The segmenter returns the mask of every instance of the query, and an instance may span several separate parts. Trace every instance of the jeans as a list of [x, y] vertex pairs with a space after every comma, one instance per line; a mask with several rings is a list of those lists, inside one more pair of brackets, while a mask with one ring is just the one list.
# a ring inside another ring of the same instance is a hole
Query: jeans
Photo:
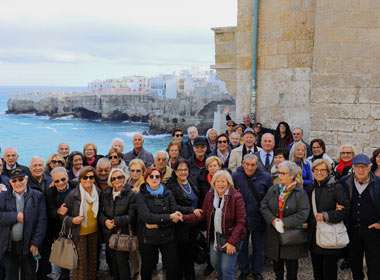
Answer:
[[[243, 241], [241, 245], [240, 250], [238, 257], [239, 268], [242, 273], [247, 273], [251, 272], [255, 274], [260, 274], [263, 272], [264, 262], [264, 232], [257, 232], [249, 232], [246, 237]], [[252, 255], [249, 255], [249, 237], [251, 237], [252, 249]]]
[[218, 274], [218, 279], [221, 280], [234, 280], [235, 278], [236, 273], [237, 253], [236, 253], [232, 255], [228, 255], [227, 253], [219, 251], [216, 251], [213, 244], [211, 244], [210, 249], [210, 254], [211, 262]]

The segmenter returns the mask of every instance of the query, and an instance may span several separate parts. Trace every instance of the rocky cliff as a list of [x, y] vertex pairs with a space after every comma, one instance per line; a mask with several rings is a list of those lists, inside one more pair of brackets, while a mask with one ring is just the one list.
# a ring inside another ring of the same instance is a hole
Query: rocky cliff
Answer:
[[185, 128], [191, 125], [196, 125], [203, 132], [208, 128], [212, 126], [214, 113], [218, 104], [234, 104], [234, 99], [228, 95], [222, 95], [203, 98], [197, 98], [189, 97], [166, 100], [152, 96], [112, 94], [95, 95], [95, 94], [84, 93], [82, 94], [51, 94], [43, 96], [39, 96], [27, 95], [9, 99], [7, 113], [19, 114], [22, 113], [34, 113], [38, 115], [46, 115], [53, 118], [71, 115], [79, 118], [88, 119], [97, 119], [119, 121], [123, 121], [127, 120], [148, 122], [150, 125], [150, 134], [159, 133], [170, 132], [172, 128], [177, 127]]

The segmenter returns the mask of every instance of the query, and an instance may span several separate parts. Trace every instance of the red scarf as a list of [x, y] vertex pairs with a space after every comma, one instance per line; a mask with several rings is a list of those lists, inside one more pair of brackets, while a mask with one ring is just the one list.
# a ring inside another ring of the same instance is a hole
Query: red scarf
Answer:
[[211, 183], [212, 177], [210, 173], [208, 173], [207, 176], [207, 180], [210, 185]]
[[340, 160], [336, 168], [336, 172], [337, 171], [339, 175], [342, 175], [344, 169], [348, 167], [352, 168], [352, 160], [351, 160], [347, 162], [342, 161], [344, 160]]

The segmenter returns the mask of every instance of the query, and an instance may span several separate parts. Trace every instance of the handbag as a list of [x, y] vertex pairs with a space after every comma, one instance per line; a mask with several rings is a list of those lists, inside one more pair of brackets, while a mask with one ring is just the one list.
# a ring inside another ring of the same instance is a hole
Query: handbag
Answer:
[[117, 230], [119, 231], [115, 234], [112, 234], [109, 240], [108, 244], [110, 249], [117, 251], [128, 252], [133, 252], [138, 250], [138, 241], [137, 236], [132, 235], [131, 229], [129, 229], [129, 234], [121, 234], [121, 230]]
[[58, 238], [53, 243], [51, 249], [51, 255], [50, 253], [49, 261], [56, 266], [70, 270], [76, 269], [78, 264], [78, 254], [74, 243], [72, 239], [71, 227], [66, 237], [65, 227], [65, 223], [66, 217], [63, 221], [60, 233]]
[[208, 245], [206, 238], [203, 234], [203, 233], [199, 231], [196, 236], [194, 243], [192, 246], [192, 255], [194, 262], [198, 264], [202, 264], [206, 262], [207, 260], [209, 248]]
[[[343, 248], [347, 246], [349, 242], [349, 238], [346, 227], [342, 221], [338, 223], [317, 222], [316, 229], [316, 244], [320, 247], [326, 249], [339, 249]], [[312, 196], [312, 206], [314, 215], [318, 214], [316, 206], [315, 191], [313, 189]]]
[[297, 228], [293, 229], [285, 229], [284, 233], [279, 233], [280, 244], [284, 246], [288, 246], [299, 245], [307, 243], [307, 233], [305, 229], [302, 229]]

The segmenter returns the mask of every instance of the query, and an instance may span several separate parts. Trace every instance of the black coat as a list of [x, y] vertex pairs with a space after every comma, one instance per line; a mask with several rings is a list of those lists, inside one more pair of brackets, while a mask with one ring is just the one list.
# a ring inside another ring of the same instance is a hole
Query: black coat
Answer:
[[[196, 234], [200, 226], [196, 225], [187, 223], [177, 223], [175, 227], [176, 227], [176, 231], [177, 241], [182, 241], [187, 242], [196, 238]], [[192, 208], [191, 200], [187, 197], [183, 190], [176, 179], [174, 178], [168, 182], [167, 187], [172, 193], [178, 205], [184, 207]], [[195, 183], [189, 178], [189, 183], [193, 192], [198, 196], [198, 203], [197, 208], [200, 208], [199, 192], [197, 187]]]
[[[317, 211], [319, 213], [324, 213], [328, 218], [328, 223], [338, 223], [344, 220], [346, 215], [349, 208], [349, 203], [348, 198], [341, 184], [336, 183], [334, 177], [329, 177], [323, 182], [319, 185], [315, 180], [312, 190], [315, 190], [315, 195]], [[311, 209], [308, 223], [310, 236], [311, 241], [310, 246], [311, 251], [318, 254], [328, 255], [335, 254], [339, 254], [341, 250], [328, 249], [324, 249], [316, 245], [316, 222], [314, 214], [311, 206]], [[340, 211], [336, 211], [336, 202], [345, 207]], [[312, 206], [311, 197], [309, 197], [310, 204]]]
[[[6, 164], [4, 160], [3, 163], [3, 171], [2, 176], [5, 176], [9, 181], [10, 175], [11, 170], [6, 169]], [[16, 162], [16, 167], [21, 169], [29, 176], [30, 176], [30, 172], [29, 168]]]
[[[102, 232], [106, 242], [107, 242], [111, 235], [119, 231], [123, 234], [129, 234], [129, 229], [134, 230], [136, 222], [136, 216], [135, 193], [131, 191], [130, 186], [125, 186], [120, 195], [116, 196], [115, 201], [113, 198], [113, 190], [110, 188], [105, 189], [101, 194], [100, 200], [99, 219], [99, 225], [101, 226]], [[108, 219], [114, 219], [116, 227], [110, 230], [105, 226], [105, 221]]]
[[43, 177], [41, 182], [38, 182], [35, 178], [30, 175], [28, 178], [28, 186], [32, 188], [45, 194], [47, 190], [50, 186], [52, 182], [52, 178], [49, 175], [43, 174]]
[[[35, 190], [28, 188], [26, 193], [24, 195], [24, 208], [23, 241], [22, 254], [26, 256], [30, 254], [30, 246], [34, 245], [41, 249], [45, 236], [47, 227], [46, 205], [43, 194]], [[10, 239], [12, 226], [17, 223], [17, 214], [16, 199], [11, 190], [0, 193], [0, 260], [8, 248], [11, 240]]]
[[[164, 191], [162, 195], [156, 196], [151, 195], [148, 191], [145, 184], [140, 187], [140, 191], [136, 196], [136, 203], [138, 211], [138, 229], [137, 231], [140, 243], [143, 243], [156, 245], [169, 243], [175, 241], [175, 224], [170, 219], [170, 215], [176, 211], [179, 211], [185, 214], [193, 211], [193, 208], [189, 207], [182, 207], [177, 204], [171, 191], [164, 187]], [[153, 224], [158, 225], [158, 228], [150, 229], [146, 228], [146, 224]]]

